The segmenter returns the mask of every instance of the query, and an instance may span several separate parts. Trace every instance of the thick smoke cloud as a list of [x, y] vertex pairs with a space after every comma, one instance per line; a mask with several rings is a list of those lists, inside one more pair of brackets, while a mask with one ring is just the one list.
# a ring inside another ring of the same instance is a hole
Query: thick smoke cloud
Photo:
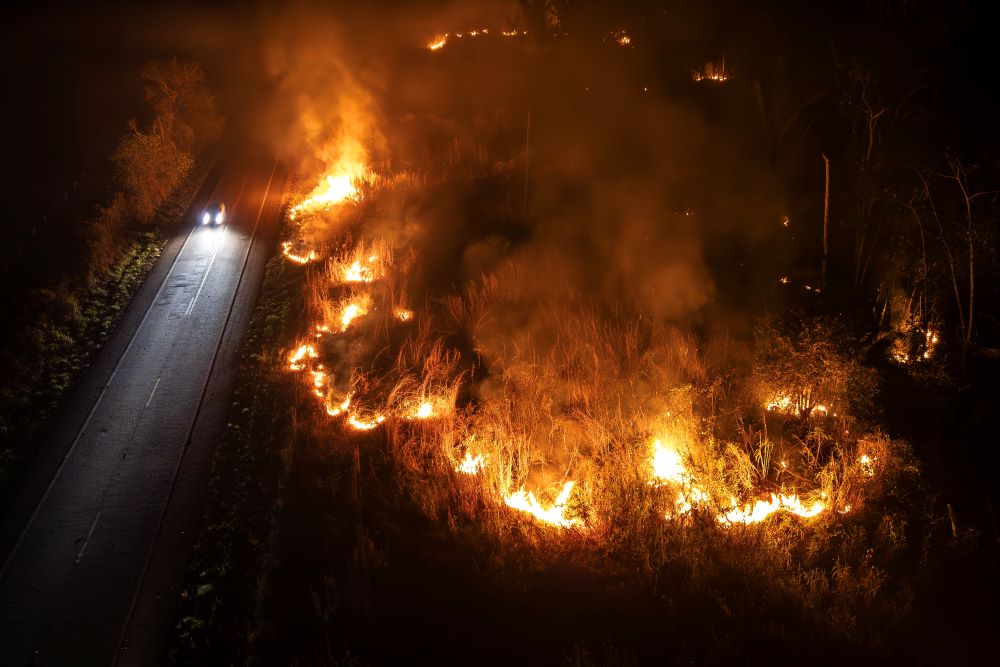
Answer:
[[[545, 21], [533, 8], [505, 2], [418, 6], [324, 9], [303, 5], [262, 18], [263, 72], [273, 90], [263, 128], [288, 162], [299, 169], [305, 183], [359, 164], [392, 169], [421, 168], [467, 142], [509, 166], [493, 184], [459, 182], [431, 188], [391, 214], [402, 219], [380, 222], [379, 231], [404, 230], [408, 240], [418, 227], [424, 276], [414, 289], [428, 289], [476, 278], [507, 258], [542, 267], [571, 292], [666, 321], [683, 321], [702, 315], [717, 297], [719, 273], [741, 270], [726, 263], [731, 247], [758, 242], [780, 217], [779, 195], [754, 147], [704, 113], [726, 90], [692, 90], [669, 77], [685, 68], [684, 63], [652, 63], [642, 49], [618, 49], [593, 36], [531, 34], [524, 38], [453, 39], [441, 52], [431, 53], [424, 46], [436, 35], [486, 27], [493, 30], [538, 27]], [[528, 176], [525, 188], [523, 166], [527, 151]]]

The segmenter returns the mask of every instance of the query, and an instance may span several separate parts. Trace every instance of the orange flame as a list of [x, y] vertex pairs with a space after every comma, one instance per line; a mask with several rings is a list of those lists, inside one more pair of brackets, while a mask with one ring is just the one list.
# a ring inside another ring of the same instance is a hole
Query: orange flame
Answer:
[[293, 371], [299, 371], [304, 370], [305, 366], [303, 359], [313, 359], [317, 357], [317, 353], [314, 347], [309, 344], [302, 344], [290, 353], [288, 360], [289, 369]]
[[523, 487], [516, 492], [504, 498], [505, 504], [512, 508], [529, 514], [540, 522], [562, 528], [582, 525], [582, 520], [565, 517], [566, 504], [576, 482], [567, 480], [552, 506], [548, 507], [541, 505], [532, 492], [526, 492]]

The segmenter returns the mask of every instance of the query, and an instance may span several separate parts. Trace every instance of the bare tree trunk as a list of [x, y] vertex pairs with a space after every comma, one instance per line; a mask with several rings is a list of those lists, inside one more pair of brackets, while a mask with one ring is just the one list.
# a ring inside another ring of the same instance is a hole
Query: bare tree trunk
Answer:
[[931, 208], [933, 218], [936, 222], [947, 261], [959, 318], [960, 325], [963, 335], [967, 329], [963, 300], [960, 293], [955, 268], [955, 260], [953, 256], [949, 245], [929, 187], [929, 184], [924, 176], [918, 172], [918, 176], [922, 182], [926, 196]]
[[823, 256], [821, 268], [821, 289], [825, 294], [827, 286], [828, 241], [829, 200], [830, 186], [830, 162], [828, 157], [824, 153], [821, 154], [825, 164], [825, 190], [824, 203], [823, 226]]

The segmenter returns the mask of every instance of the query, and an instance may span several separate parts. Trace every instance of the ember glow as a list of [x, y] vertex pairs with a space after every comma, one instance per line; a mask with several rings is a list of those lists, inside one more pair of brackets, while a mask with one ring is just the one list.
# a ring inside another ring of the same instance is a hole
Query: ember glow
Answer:
[[496, 31], [492, 32], [486, 28], [479, 28], [467, 31], [451, 33], [443, 33], [435, 35], [426, 45], [427, 49], [434, 52], [439, 51], [449, 44], [451, 39], [456, 39], [461, 40], [469, 38], [474, 38], [492, 35], [498, 35], [504, 38], [509, 38], [523, 36], [527, 36], [527, 31], [509, 30]]
[[566, 481], [553, 504], [547, 507], [541, 504], [532, 492], [526, 492], [523, 487], [516, 492], [505, 497], [504, 501], [506, 505], [519, 511], [527, 513], [541, 523], [561, 528], [565, 528], [583, 525], [579, 519], [566, 517], [566, 506], [575, 484], [575, 481]]
[[705, 81], [721, 83], [727, 81], [731, 75], [727, 73], [725, 57], [723, 56], [720, 62], [711, 61], [704, 64], [701, 68], [693, 70], [691, 74], [692, 80], [698, 82]]

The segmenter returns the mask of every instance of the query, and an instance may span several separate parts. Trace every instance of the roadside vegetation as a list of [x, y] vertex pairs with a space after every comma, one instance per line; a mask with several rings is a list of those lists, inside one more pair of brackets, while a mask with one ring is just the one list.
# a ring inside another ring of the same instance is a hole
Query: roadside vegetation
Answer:
[[7, 485], [19, 465], [30, 455], [68, 390], [74, 385], [109, 336], [131, 298], [160, 253], [170, 231], [179, 224], [211, 166], [210, 147], [221, 135], [222, 122], [199, 65], [177, 61], [147, 63], [142, 72], [151, 120], [146, 124], [132, 119], [113, 156], [117, 179], [106, 203], [80, 224], [80, 255], [72, 265], [52, 267], [52, 273], [25, 287], [17, 302], [23, 306], [9, 314], [0, 365], [4, 381], [0, 390], [0, 487]]

